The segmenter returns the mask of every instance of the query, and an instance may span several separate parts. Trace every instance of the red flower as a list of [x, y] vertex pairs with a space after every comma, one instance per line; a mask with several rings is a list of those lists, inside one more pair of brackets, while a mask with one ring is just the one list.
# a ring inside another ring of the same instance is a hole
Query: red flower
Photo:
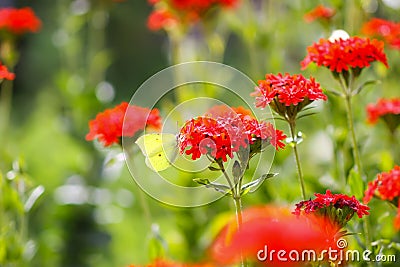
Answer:
[[166, 10], [156, 10], [151, 13], [149, 17], [148, 16], [147, 26], [150, 30], [155, 31], [159, 30], [163, 28], [167, 28], [172, 27], [177, 23], [177, 19], [173, 14]]
[[375, 104], [369, 104], [367, 107], [368, 119], [367, 117], [368, 122], [375, 125], [380, 117], [385, 118], [385, 116], [390, 115], [399, 115], [400, 113], [400, 98], [394, 98], [392, 99], [379, 99], [377, 103]]
[[[302, 251], [313, 249], [316, 253], [330, 247], [335, 248], [334, 237], [337, 230], [328, 232], [323, 218], [314, 218], [312, 221], [305, 217], [297, 217], [292, 215], [287, 209], [270, 206], [263, 207], [255, 207], [248, 209], [243, 212], [243, 223], [238, 231], [235, 220], [233, 220], [225, 226], [211, 246], [210, 252], [213, 260], [220, 265], [226, 265], [240, 262], [241, 255], [249, 260], [255, 260], [259, 262], [261, 257], [265, 258], [264, 264], [272, 266], [298, 266], [301, 261], [294, 260], [288, 256], [289, 252], [296, 250], [301, 256]], [[280, 255], [288, 260], [287, 261], [279, 260], [277, 252], [283, 249], [287, 255]]]
[[[136, 106], [130, 106], [125, 101], [119, 105], [111, 109], [108, 109], [98, 114], [95, 119], [90, 121], [89, 124], [90, 131], [86, 136], [86, 140], [90, 141], [98, 138], [102, 142], [104, 146], [109, 146], [115, 143], [120, 143], [120, 137], [125, 136], [130, 137], [134, 136], [137, 131], [142, 130], [147, 126], [158, 130], [161, 126], [161, 119], [159, 115], [159, 111], [156, 109], [150, 110], [147, 108]], [[126, 114], [125, 123], [124, 121], [125, 113]]]
[[342, 39], [331, 41], [324, 39], [320, 39], [319, 43], [315, 43], [307, 48], [308, 54], [301, 63], [302, 69], [304, 69], [312, 62], [316, 63], [319, 66], [324, 66], [328, 68], [332, 71], [338, 73], [349, 70], [349, 68], [357, 68], [361, 69], [370, 66], [370, 62], [378, 61], [382, 62], [387, 68], [388, 66], [387, 59], [383, 49], [384, 45], [383, 42], [375, 39], [371, 40], [367, 38], [352, 37], [347, 39]]
[[335, 15], [336, 11], [332, 8], [326, 7], [322, 5], [319, 5], [312, 10], [304, 15], [304, 20], [309, 23], [313, 22], [315, 20], [320, 19], [324, 20], [328, 20]]
[[4, 64], [3, 66], [0, 62], [0, 80], [5, 79], [10, 80], [14, 80], [15, 78], [15, 74], [8, 71], [8, 69]]
[[400, 47], [397, 47], [400, 42], [400, 23], [396, 23], [391, 21], [389, 21], [382, 19], [376, 18], [374, 18], [364, 24], [362, 28], [362, 31], [365, 35], [377, 37], [382, 37], [384, 41], [385, 41], [390, 45], [395, 48], [400, 48]]
[[[357, 214], [360, 219], [364, 215], [368, 215], [369, 207], [359, 202], [354, 196], [350, 197], [346, 195], [342, 194], [332, 194], [330, 190], [326, 190], [326, 194], [315, 193], [316, 198], [313, 200], [302, 201], [297, 204], [295, 209], [294, 214], [299, 215], [303, 213], [307, 214], [316, 212], [318, 214], [323, 216], [327, 216], [333, 223], [341, 228], [353, 217], [354, 213], [358, 213]], [[342, 212], [336, 212], [339, 208]]]
[[37, 32], [41, 26], [41, 20], [37, 17], [32, 9], [28, 7], [19, 9], [13, 8], [0, 8], [0, 28], [10, 32], [14, 34], [22, 34], [28, 32]]
[[314, 78], [307, 79], [300, 74], [296, 75], [291, 75], [287, 74], [283, 75], [279, 73], [279, 75], [267, 74], [265, 80], [260, 80], [255, 90], [251, 95], [256, 97], [255, 105], [258, 107], [264, 108], [268, 105], [270, 105], [272, 109], [285, 119], [291, 121], [296, 118], [298, 113], [306, 106], [318, 99], [326, 100], [327, 96], [323, 93], [319, 83], [316, 82]]
[[286, 146], [281, 142], [286, 137], [282, 131], [276, 130], [270, 123], [258, 122], [253, 116], [247, 115], [252, 113], [242, 108], [236, 108], [236, 113], [232, 108], [231, 112], [218, 106], [209, 111], [206, 116], [197, 117], [187, 121], [180, 131], [178, 144], [180, 148], [180, 152], [188, 155], [192, 155], [192, 159], [195, 160], [203, 155], [208, 154], [217, 159], [227, 161], [227, 157], [232, 158], [234, 152], [239, 151], [240, 147], [246, 148], [248, 144], [252, 145], [258, 140], [270, 142], [277, 149]]
[[[216, 7], [219, 8], [230, 8], [235, 6], [238, 0], [163, 0], [147, 0], [150, 4], [155, 6], [155, 10], [150, 16], [148, 21], [149, 29], [154, 30], [158, 30], [167, 26], [173, 26], [177, 24], [188, 25], [192, 24], [205, 17], [206, 13], [210, 10]], [[152, 21], [165, 21], [165, 18], [169, 19], [173, 18], [174, 24], [169, 25], [162, 23], [154, 23], [159, 27], [150, 27]], [[160, 2], [163, 2], [164, 5], [156, 5]]]
[[368, 187], [365, 192], [363, 202], [367, 203], [371, 200], [374, 195], [381, 199], [390, 201], [398, 206], [397, 215], [395, 219], [395, 228], [400, 230], [400, 197], [399, 199], [400, 193], [400, 166], [395, 166], [391, 171], [378, 174], [375, 180], [368, 183]]
[[307, 79], [300, 74], [291, 76], [287, 72], [284, 76], [280, 73], [277, 75], [267, 74], [265, 80], [259, 80], [259, 86], [255, 88], [255, 92], [251, 95], [256, 96], [256, 106], [264, 108], [274, 100], [278, 102], [282, 103], [286, 106], [297, 105], [301, 102], [306, 101], [311, 102], [311, 101], [320, 99], [325, 100], [328, 98], [324, 95], [321, 89], [320, 84], [316, 82], [314, 78]]

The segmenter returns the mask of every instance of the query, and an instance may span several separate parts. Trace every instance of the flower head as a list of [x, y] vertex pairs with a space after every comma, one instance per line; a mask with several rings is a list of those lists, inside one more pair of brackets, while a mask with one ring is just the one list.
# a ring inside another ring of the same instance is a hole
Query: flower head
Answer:
[[89, 124], [90, 131], [86, 136], [86, 140], [90, 141], [98, 138], [102, 142], [104, 146], [109, 146], [115, 143], [120, 143], [120, 139], [122, 136], [133, 137], [139, 130], [143, 130], [147, 127], [151, 127], [157, 130], [161, 127], [161, 119], [159, 115], [159, 111], [156, 109], [150, 110], [150, 109], [137, 106], [132, 106], [125, 102], [124, 102], [111, 109], [108, 109], [98, 114], [95, 119], [90, 121]]
[[367, 203], [371, 200], [373, 196], [375, 196], [383, 200], [387, 200], [398, 206], [397, 215], [395, 219], [395, 228], [400, 230], [400, 166], [395, 166], [391, 171], [378, 174], [376, 179], [368, 183], [368, 187], [364, 195], [363, 202]]
[[245, 148], [254, 144], [258, 141], [271, 143], [277, 149], [282, 148], [285, 146], [282, 142], [286, 136], [280, 131], [273, 128], [272, 124], [258, 121], [253, 117], [249, 115], [249, 111], [242, 108], [236, 108], [236, 112], [244, 112], [242, 113], [236, 113], [233, 109], [229, 111], [219, 107], [210, 110], [206, 115], [191, 119], [187, 121], [180, 131], [178, 144], [181, 152], [191, 156], [193, 160], [207, 154], [215, 158], [226, 162], [228, 157], [232, 158], [234, 152], [238, 152], [241, 147]]
[[[332, 231], [326, 231], [326, 227], [323, 218], [315, 218], [312, 220], [306, 217], [297, 217], [292, 215], [288, 209], [279, 207], [269, 206], [260, 206], [251, 208], [243, 211], [243, 221], [240, 229], [237, 229], [235, 220], [230, 221], [222, 230], [214, 241], [211, 247], [210, 252], [212, 259], [221, 266], [231, 265], [240, 262], [240, 256], [241, 254], [249, 260], [259, 260], [256, 256], [266, 256], [266, 263], [275, 266], [298, 266], [299, 262], [286, 255], [287, 261], [279, 260], [277, 254], [273, 255], [272, 253], [268, 255], [263, 254], [259, 255], [260, 250], [264, 251], [266, 245], [269, 251], [278, 251], [283, 250], [287, 252], [295, 250], [299, 252], [312, 249], [317, 252], [327, 248], [335, 246], [334, 241], [336, 230]], [[274, 259], [269, 259], [269, 255]]]
[[310, 200], [302, 201], [297, 204], [295, 209], [294, 214], [299, 215], [303, 213], [307, 214], [314, 213], [321, 215], [330, 219], [334, 225], [336, 225], [341, 229], [352, 217], [356, 213], [360, 219], [364, 215], [368, 215], [369, 207], [359, 202], [354, 196], [350, 197], [346, 195], [342, 194], [332, 194], [330, 190], [327, 190], [325, 194], [314, 193], [316, 197], [314, 200]]
[[148, 16], [147, 26], [150, 30], [155, 31], [159, 30], [163, 28], [168, 28], [172, 27], [177, 23], [177, 19], [172, 13], [167, 10], [163, 10], [159, 9], [161, 10], [156, 10], [151, 13], [149, 17]]
[[294, 119], [303, 108], [315, 100], [327, 100], [327, 96], [323, 93], [319, 83], [316, 82], [314, 78], [307, 79], [300, 74], [292, 75], [287, 74], [283, 75], [279, 73], [279, 75], [267, 74], [265, 80], [260, 80], [252, 95], [256, 97], [256, 107], [264, 108], [269, 105], [280, 115], [286, 119]]
[[[206, 17], [207, 13], [214, 8], [233, 8], [239, 0], [148, 0], [149, 3], [155, 7], [155, 9], [148, 18], [148, 26], [150, 30], [158, 30], [162, 28], [167, 29], [171, 26], [179, 25], [184, 26], [190, 25]], [[159, 27], [151, 27], [155, 25]]]
[[14, 80], [15, 78], [15, 74], [10, 72], [9, 72], [8, 68], [4, 65], [3, 66], [0, 62], [0, 82], [3, 79], [10, 80]]
[[5, 30], [11, 33], [16, 34], [22, 34], [28, 32], [37, 32], [41, 26], [41, 20], [37, 17], [32, 9], [28, 7], [23, 8], [0, 8], [0, 30]]
[[369, 104], [367, 107], [367, 113], [368, 117], [367, 119], [368, 123], [372, 124], [376, 124], [379, 118], [382, 118], [388, 127], [390, 131], [394, 132], [400, 124], [400, 98], [395, 98], [391, 99], [379, 99], [376, 104]]
[[304, 15], [304, 20], [309, 23], [319, 19], [322, 20], [328, 20], [332, 18], [335, 15], [336, 11], [332, 8], [326, 7], [322, 5], [319, 5], [312, 10]]
[[363, 25], [362, 30], [363, 34], [370, 36], [382, 38], [384, 41], [394, 48], [400, 48], [398, 45], [400, 42], [400, 23], [395, 23], [395, 22], [382, 19], [378, 18], [374, 18], [367, 22]]
[[319, 66], [324, 66], [328, 68], [333, 72], [340, 73], [344, 71], [348, 71], [350, 69], [362, 69], [371, 65], [369, 64], [375, 61], [380, 61], [388, 68], [387, 58], [383, 50], [384, 46], [383, 42], [375, 39], [371, 40], [369, 38], [351, 37], [346, 39], [341, 39], [330, 41], [326, 39], [320, 39], [318, 43], [315, 43], [307, 48], [308, 54], [301, 63], [302, 69], [304, 69], [312, 62], [316, 63]]

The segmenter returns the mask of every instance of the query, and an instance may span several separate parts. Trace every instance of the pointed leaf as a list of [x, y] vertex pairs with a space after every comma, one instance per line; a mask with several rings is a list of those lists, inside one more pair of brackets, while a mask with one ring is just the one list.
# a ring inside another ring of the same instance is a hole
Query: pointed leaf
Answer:
[[218, 192], [225, 194], [231, 194], [231, 189], [229, 186], [221, 184], [215, 183], [210, 182], [208, 179], [202, 178], [196, 178], [192, 180], [198, 183], [206, 186], [206, 188], [212, 188]]
[[350, 172], [348, 177], [348, 181], [347, 181], [350, 187], [350, 193], [356, 197], [357, 199], [361, 199], [363, 197], [364, 191], [364, 184], [359, 173], [352, 168]]
[[232, 168], [232, 173], [234, 180], [235, 185], [237, 184], [242, 175], [241, 167], [239, 161], [236, 160], [234, 163], [234, 164]]
[[44, 186], [40, 185], [36, 187], [29, 196], [27, 200], [26, 200], [24, 204], [24, 208], [25, 212], [29, 212], [33, 206], [36, 202], [37, 200], [44, 192], [45, 191]]
[[[263, 175], [259, 178], [255, 180], [245, 184], [241, 187], [241, 195], [244, 195], [248, 193], [249, 192], [253, 192], [257, 189], [256, 187], [262, 184], [265, 180], [273, 177], [279, 174], [277, 173], [268, 173], [270, 174], [265, 174]], [[254, 188], [255, 189], [251, 191], [252, 188]]]
[[369, 80], [371, 81], [367, 81], [360, 85], [358, 88], [353, 91], [352, 95], [354, 96], [360, 93], [363, 89], [369, 85], [372, 85], [382, 83], [378, 80]]
[[221, 171], [221, 169], [219, 168], [214, 167], [210, 166], [207, 168], [211, 171]]

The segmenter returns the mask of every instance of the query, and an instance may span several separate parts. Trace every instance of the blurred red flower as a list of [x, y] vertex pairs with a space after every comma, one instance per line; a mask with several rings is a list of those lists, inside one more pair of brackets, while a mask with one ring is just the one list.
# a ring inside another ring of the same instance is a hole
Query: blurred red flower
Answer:
[[399, 43], [400, 45], [400, 23], [397, 23], [390, 21], [378, 18], [374, 18], [364, 24], [361, 30], [363, 34], [370, 36], [376, 37], [380, 37], [386, 42], [394, 48], [400, 48]]
[[155, 31], [159, 30], [163, 28], [167, 28], [172, 27], [177, 23], [177, 19], [173, 14], [166, 10], [154, 10], [149, 16], [147, 22], [147, 26], [150, 30]]
[[[161, 120], [158, 109], [149, 110], [151, 109], [136, 106], [132, 106], [125, 102], [123, 102], [112, 109], [108, 109], [98, 114], [95, 119], [90, 121], [89, 124], [90, 131], [86, 136], [86, 140], [90, 141], [98, 138], [100, 142], [102, 142], [104, 146], [109, 146], [115, 143], [120, 143], [120, 138], [123, 136], [132, 137], [140, 130], [150, 127], [156, 130], [160, 129], [161, 125]], [[125, 123], [124, 121], [125, 113], [126, 114]]]
[[[302, 251], [309, 250], [313, 250], [318, 253], [324, 249], [332, 248], [336, 248], [335, 239], [336, 228], [331, 231], [327, 231], [326, 224], [324, 219], [315, 217], [312, 221], [310, 218], [293, 216], [288, 209], [270, 206], [254, 207], [243, 211], [243, 222], [239, 229], [237, 228], [236, 221], [233, 220], [225, 226], [215, 239], [210, 248], [211, 258], [218, 264], [223, 265], [232, 264], [240, 262], [242, 256], [247, 260], [262, 261], [263, 264], [270, 266], [297, 266], [306, 264], [301, 258], [295, 259], [288, 257], [292, 250], [302, 255]], [[316, 262], [319, 255], [317, 254], [315, 259], [309, 259]], [[278, 251], [285, 251], [284, 256]], [[286, 257], [286, 261], [281, 259]], [[296, 258], [296, 255], [291, 255]]]
[[[354, 196], [350, 197], [346, 195], [342, 194], [332, 194], [330, 190], [326, 190], [326, 193], [324, 194], [315, 193], [316, 198], [314, 200], [310, 200], [302, 201], [296, 204], [296, 208], [293, 213], [297, 215], [306, 214], [315, 213], [322, 216], [327, 216], [339, 229], [345, 226], [345, 225], [352, 217], [356, 213], [360, 219], [365, 215], [369, 215], [369, 207], [359, 202]], [[337, 212], [340, 208], [341, 212]]]
[[304, 69], [312, 62], [316, 63], [319, 66], [324, 66], [328, 68], [332, 71], [338, 73], [349, 70], [349, 68], [356, 69], [356, 68], [361, 69], [367, 67], [369, 67], [371, 62], [378, 61], [382, 62], [387, 68], [388, 66], [387, 59], [383, 49], [385, 44], [381, 41], [375, 39], [371, 40], [369, 38], [351, 37], [347, 39], [340, 39], [333, 41], [325, 39], [320, 39], [318, 43], [315, 43], [307, 48], [308, 54], [301, 63], [302, 69]]
[[15, 74], [10, 72], [9, 72], [8, 68], [4, 65], [3, 66], [0, 62], [0, 80], [4, 79], [9, 80], [14, 80], [15, 78]]
[[[156, 259], [152, 262], [146, 265], [143, 265], [143, 267], [210, 267], [214, 266], [213, 264], [209, 263], [181, 263], [172, 261], [167, 259], [159, 258], [157, 259]], [[142, 267], [139, 265], [130, 265], [127, 267]]]
[[18, 9], [16, 8], [0, 8], [0, 30], [2, 29], [10, 32], [14, 34], [22, 34], [28, 32], [37, 32], [41, 26], [41, 20], [37, 17], [32, 9], [28, 7]]
[[324, 20], [328, 20], [335, 15], [336, 12], [335, 9], [327, 7], [322, 5], [319, 5], [312, 10], [304, 15], [304, 20], [309, 23], [310, 23], [316, 20], [320, 19]]
[[[230, 8], [235, 6], [238, 0], [147, 0], [150, 4], [155, 6], [155, 10], [151, 14], [148, 19], [148, 25], [149, 29], [154, 31], [158, 30], [162, 28], [167, 28], [170, 26], [174, 26], [178, 24], [185, 25], [189, 25], [196, 22], [201, 19], [204, 18], [208, 11], [216, 7], [219, 8]], [[167, 22], [171, 22], [171, 19], [173, 19], [173, 24]], [[163, 3], [163, 5], [159, 5], [159, 3]], [[160, 23], [161, 21], [166, 23]]]
[[363, 202], [367, 203], [371, 200], [374, 195], [381, 199], [390, 201], [398, 207], [397, 215], [395, 219], [394, 224], [395, 228], [399, 230], [400, 228], [400, 166], [396, 166], [388, 172], [383, 172], [377, 175], [376, 179], [368, 183], [368, 187], [364, 195]]
[[218, 106], [211, 109], [206, 116], [197, 117], [187, 121], [180, 131], [178, 145], [179, 143], [180, 152], [188, 155], [192, 155], [192, 159], [195, 160], [203, 155], [208, 154], [217, 159], [227, 161], [227, 157], [232, 157], [234, 152], [239, 151], [240, 147], [246, 148], [248, 144], [252, 145], [258, 140], [263, 142], [267, 141], [277, 149], [282, 148], [286, 145], [282, 142], [286, 137], [282, 131], [274, 129], [272, 124], [258, 121], [253, 116], [249, 115], [251, 112], [241, 107], [229, 110]]
[[367, 119], [368, 123], [372, 124], [376, 124], [379, 118], [383, 119], [388, 127], [393, 133], [400, 123], [400, 98], [394, 98], [392, 99], [379, 99], [376, 104], [371, 104], [367, 105], [367, 115], [368, 115]]

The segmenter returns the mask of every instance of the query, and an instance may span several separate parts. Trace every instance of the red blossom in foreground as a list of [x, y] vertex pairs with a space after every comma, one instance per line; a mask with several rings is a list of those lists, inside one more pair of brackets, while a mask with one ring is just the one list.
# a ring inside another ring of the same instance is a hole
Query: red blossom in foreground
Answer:
[[[210, 250], [211, 258], [221, 266], [231, 265], [240, 262], [241, 253], [247, 260], [253, 260], [259, 263], [257, 256], [266, 258], [263, 264], [270, 266], [298, 266], [306, 263], [300, 259], [295, 260], [296, 254], [291, 259], [288, 254], [295, 250], [301, 255], [302, 251], [309, 250], [313, 250], [317, 253], [325, 249], [332, 248], [336, 248], [334, 236], [338, 229], [332, 228], [328, 231], [324, 219], [315, 217], [312, 221], [306, 217], [297, 217], [292, 215], [288, 209], [270, 206], [254, 207], [243, 211], [243, 221], [239, 231], [234, 219], [224, 227], [212, 244]], [[286, 255], [279, 254], [281, 257], [287, 259], [287, 261], [279, 260], [277, 253], [264, 254], [266, 247], [268, 252], [284, 250]]]
[[362, 28], [362, 33], [369, 36], [377, 37], [381, 37], [383, 40], [394, 48], [400, 49], [400, 23], [398, 23], [378, 18], [374, 18], [364, 24]]
[[327, 7], [322, 5], [319, 5], [312, 10], [304, 15], [304, 20], [309, 23], [319, 19], [324, 20], [328, 20], [335, 15], [336, 12], [335, 9]]
[[10, 72], [9, 72], [8, 68], [4, 65], [3, 66], [0, 62], [0, 80], [4, 79], [9, 80], [14, 80], [15, 78], [15, 74]]
[[[89, 141], [97, 139], [105, 146], [109, 146], [115, 143], [118, 144], [122, 136], [132, 137], [140, 130], [150, 127], [156, 130], [160, 129], [161, 125], [161, 119], [159, 115], [159, 111], [156, 109], [150, 110], [150, 109], [137, 106], [132, 106], [125, 102], [123, 102], [112, 109], [108, 109], [98, 114], [95, 119], [90, 121], [89, 124], [90, 131], [86, 136], [86, 140]], [[125, 114], [126, 115], [125, 122], [124, 120]]]
[[372, 124], [376, 124], [381, 117], [388, 127], [390, 131], [394, 132], [400, 124], [400, 98], [394, 98], [392, 99], [379, 99], [376, 104], [369, 104], [367, 107], [367, 119], [368, 123]]
[[[322, 216], [327, 216], [336, 225], [341, 229], [352, 217], [356, 213], [360, 219], [361, 217], [369, 214], [368, 210], [371, 208], [359, 202], [354, 196], [350, 197], [346, 195], [342, 194], [332, 194], [330, 190], [327, 190], [325, 194], [315, 193], [315, 200], [310, 200], [302, 201], [296, 204], [296, 208], [293, 213], [297, 215], [304, 213], [306, 214], [315, 213]], [[339, 208], [342, 212], [336, 212]]]
[[248, 111], [243, 108], [235, 108], [236, 110], [227, 111], [220, 107], [217, 107], [210, 110], [206, 116], [201, 116], [187, 121], [180, 131], [178, 143], [181, 152], [191, 156], [193, 160], [207, 154], [210, 155], [216, 159], [220, 159], [225, 162], [228, 157], [232, 158], [234, 152], [238, 152], [241, 147], [246, 148], [249, 144], [252, 145], [258, 140], [272, 144], [277, 149], [282, 148], [286, 145], [282, 142], [286, 137], [282, 131], [276, 130], [270, 123], [260, 122], [256, 120], [253, 116], [250, 116]]
[[[183, 26], [187, 26], [200, 20], [205, 17], [208, 12], [212, 9], [217, 8], [232, 8], [237, 4], [238, 0], [148, 0], [149, 4], [154, 5], [155, 9], [150, 15], [148, 21], [148, 25], [149, 29], [155, 31], [163, 28], [167, 28], [179, 24]], [[154, 27], [155, 24], [158, 27]]]
[[333, 41], [325, 39], [320, 39], [318, 43], [315, 43], [307, 48], [308, 53], [304, 60], [301, 63], [302, 69], [304, 69], [312, 62], [316, 63], [319, 66], [323, 66], [328, 68], [332, 71], [338, 73], [349, 70], [349, 68], [355, 69], [356, 68], [362, 69], [371, 65], [369, 64], [375, 61], [381, 61], [387, 68], [388, 66], [386, 55], [384, 52], [384, 42], [374, 39], [355, 37], [351, 37], [347, 39], [340, 39]]
[[391, 171], [378, 174], [376, 179], [368, 183], [368, 187], [364, 195], [363, 202], [367, 203], [371, 200], [374, 195], [381, 199], [390, 201], [394, 204], [398, 206], [398, 211], [394, 223], [396, 229], [400, 230], [400, 166], [395, 166]]
[[28, 32], [37, 32], [41, 26], [41, 20], [37, 17], [32, 9], [27, 7], [18, 9], [16, 8], [0, 8], [0, 30], [3, 29], [10, 32], [14, 34], [22, 34]]

